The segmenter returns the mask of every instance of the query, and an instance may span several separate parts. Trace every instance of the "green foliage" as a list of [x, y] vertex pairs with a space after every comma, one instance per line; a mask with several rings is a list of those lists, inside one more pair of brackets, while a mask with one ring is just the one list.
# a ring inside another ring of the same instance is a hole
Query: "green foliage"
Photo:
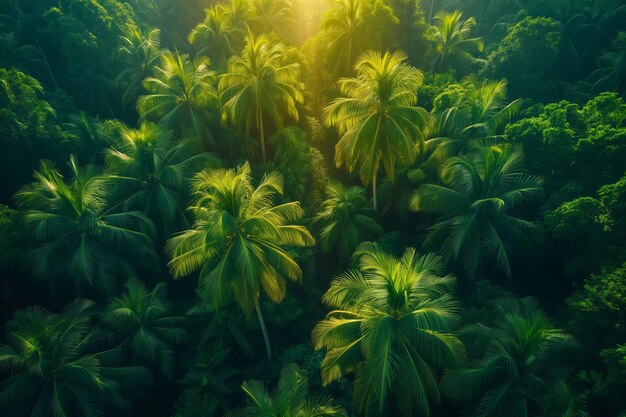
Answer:
[[199, 57], [193, 60], [188, 55], [176, 53], [166, 52], [161, 55], [161, 64], [155, 68], [155, 76], [144, 79], [144, 86], [148, 94], [138, 98], [137, 108], [142, 121], [149, 120], [160, 123], [165, 129], [173, 131], [176, 138], [193, 138], [200, 141], [207, 147], [214, 147], [214, 140], [208, 125], [209, 112], [218, 107], [219, 99], [215, 86], [216, 78], [214, 73], [210, 70], [208, 59]]
[[319, 240], [321, 251], [327, 254], [334, 253], [337, 257], [338, 264], [342, 264], [349, 260], [354, 250], [361, 242], [372, 239], [381, 234], [383, 230], [378, 224], [375, 217], [375, 213], [365, 195], [365, 190], [359, 186], [345, 187], [340, 183], [336, 182], [329, 185], [326, 191], [326, 198], [319, 212], [314, 219], [314, 224], [319, 230]]
[[324, 417], [344, 417], [348, 414], [330, 398], [309, 396], [307, 373], [295, 364], [291, 364], [282, 369], [275, 393], [270, 394], [264, 384], [259, 381], [244, 381], [242, 388], [247, 397], [248, 406], [231, 412], [226, 416], [235, 417], [258, 417], [270, 415], [281, 416]]
[[483, 71], [484, 75], [491, 78], [506, 78], [512, 87], [511, 91], [514, 97], [527, 96], [535, 97], [541, 93], [541, 89], [536, 88], [549, 74], [557, 57], [561, 40], [560, 25], [552, 19], [544, 17], [533, 17], [529, 16], [509, 28], [507, 34], [494, 50], [488, 55], [486, 64]]
[[449, 275], [443, 276], [443, 261], [432, 254], [418, 255], [413, 248], [408, 248], [400, 259], [381, 251], [375, 244], [365, 244], [355, 253], [357, 266], [336, 277], [323, 299], [325, 303], [336, 310], [330, 312], [313, 330], [312, 337], [315, 349], [327, 349], [322, 365], [322, 383], [327, 384], [355, 371], [353, 392], [356, 410], [367, 415], [385, 415], [390, 410], [389, 399], [393, 398], [398, 411], [402, 416], [428, 415], [431, 403], [439, 402], [439, 391], [436, 381], [436, 369], [455, 366], [463, 355], [462, 345], [452, 332], [460, 321], [459, 305], [449, 293], [455, 279]]
[[34, 174], [35, 182], [22, 188], [15, 196], [21, 208], [25, 210], [24, 219], [39, 246], [32, 252], [34, 273], [48, 279], [55, 290], [69, 289], [78, 294], [88, 294], [100, 297], [114, 295], [120, 282], [134, 275], [134, 264], [152, 270], [159, 262], [152, 242], [153, 224], [142, 213], [134, 211], [113, 212], [107, 204], [107, 198], [110, 187], [109, 179], [93, 166], [79, 167], [75, 159], [70, 156], [69, 167], [72, 177], [67, 181], [50, 161], [42, 161], [41, 168]]
[[420, 71], [406, 63], [406, 56], [400, 52], [382, 54], [374, 51], [368, 51], [360, 57], [355, 67], [358, 75], [354, 78], [345, 78], [339, 81], [342, 97], [333, 100], [324, 110], [324, 118], [327, 126], [336, 127], [341, 137], [335, 148], [335, 162], [338, 167], [345, 165], [350, 173], [358, 165], [361, 182], [366, 185], [373, 184], [373, 206], [377, 209], [376, 187], [378, 171], [382, 165], [390, 179], [394, 179], [396, 161], [411, 162], [423, 144], [421, 129], [428, 119], [428, 115], [424, 109], [415, 106], [417, 98], [417, 88], [422, 84], [423, 76]]
[[127, 387], [140, 387], [150, 381], [150, 376], [144, 368], [124, 366], [120, 349], [104, 350], [89, 350], [93, 343], [90, 331], [92, 302], [77, 300], [59, 314], [52, 313], [40, 307], [32, 307], [18, 311], [8, 325], [7, 345], [0, 345], [0, 373], [5, 377], [0, 384], [0, 409], [5, 417], [15, 417], [28, 415], [34, 417], [63, 416], [89, 417], [103, 414], [104, 410], [123, 416], [131, 410], [124, 394]]
[[181, 342], [185, 335], [183, 327], [183, 318], [171, 315], [171, 307], [167, 299], [167, 289], [166, 284], [162, 282], [156, 285], [152, 290], [148, 290], [139, 280], [129, 280], [126, 284], [126, 289], [125, 293], [110, 300], [102, 314], [102, 320], [110, 331], [110, 337], [120, 347], [129, 353], [130, 363], [158, 365], [167, 378], [171, 377], [174, 366], [174, 355], [173, 346]]
[[470, 358], [474, 360], [471, 367], [455, 371], [449, 371], [444, 378], [443, 387], [445, 395], [456, 400], [467, 402], [474, 411], [474, 416], [515, 416], [556, 415], [583, 416], [575, 407], [566, 400], [563, 410], [557, 410], [563, 401], [555, 401], [551, 397], [563, 394], [563, 367], [566, 363], [564, 355], [573, 347], [573, 339], [561, 330], [553, 328], [550, 322], [537, 308], [535, 301], [527, 298], [519, 301], [512, 298], [504, 298], [496, 302], [496, 316], [491, 326], [479, 324], [465, 328], [460, 333], [460, 337], [466, 344]]
[[471, 153], [448, 159], [440, 172], [442, 184], [423, 184], [413, 193], [410, 209], [421, 212], [438, 214], [437, 222], [430, 228], [424, 244], [427, 248], [438, 244], [447, 259], [461, 262], [472, 279], [485, 267], [488, 258], [495, 269], [504, 273], [507, 277], [511, 276], [511, 247], [525, 248], [538, 229], [537, 223], [526, 220], [517, 214], [519, 208], [531, 203], [540, 201], [543, 195], [541, 178], [527, 175], [523, 172], [523, 153], [518, 148], [494, 146], [474, 149]]
[[222, 119], [231, 121], [236, 127], [244, 129], [248, 134], [253, 128], [259, 133], [262, 153], [263, 162], [267, 161], [267, 157], [265, 145], [265, 128], [266, 116], [278, 128], [282, 127], [286, 116], [297, 121], [299, 117], [298, 104], [303, 102], [302, 85], [298, 80], [299, 66], [296, 62], [285, 62], [285, 47], [279, 43], [271, 43], [269, 39], [262, 35], [256, 37], [251, 34], [246, 37], [246, 44], [240, 56], [236, 55], [229, 60], [228, 71], [220, 77], [219, 87], [222, 103]]

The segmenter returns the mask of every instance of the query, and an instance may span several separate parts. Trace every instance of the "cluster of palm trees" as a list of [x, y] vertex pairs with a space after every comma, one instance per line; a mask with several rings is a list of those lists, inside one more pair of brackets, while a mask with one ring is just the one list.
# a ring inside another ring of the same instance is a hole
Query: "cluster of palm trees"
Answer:
[[[81, 166], [73, 156], [64, 171], [44, 160], [33, 181], [15, 196], [38, 243], [32, 257], [35, 271], [63, 291], [105, 302], [102, 309], [78, 300], [60, 315], [35, 308], [19, 312], [10, 324], [8, 343], [0, 349], [0, 372], [11, 375], [0, 384], [0, 410], [9, 410], [7, 415], [96, 415], [102, 403], [122, 404], [124, 374], [146, 379], [145, 366], [169, 378], [173, 371], [173, 349], [185, 336], [182, 318], [171, 314], [164, 282], [149, 289], [135, 278], [153, 274], [166, 262], [173, 279], [197, 275], [199, 297], [217, 311], [235, 302], [248, 318], [256, 313], [269, 359], [273, 350], [260, 302], [263, 295], [276, 304], [284, 299], [289, 281], [300, 282], [303, 274], [293, 250], [315, 246], [316, 240], [305, 225], [311, 215], [322, 253], [336, 253], [339, 266], [353, 265], [335, 278], [322, 300], [333, 310], [313, 328], [314, 348], [326, 352], [320, 369], [324, 385], [353, 374], [354, 405], [359, 413], [382, 415], [427, 415], [443, 394], [476, 405], [478, 416], [502, 415], [512, 403], [517, 416], [529, 416], [563, 406], [563, 379], [549, 358], [570, 343], [531, 304], [499, 303], [501, 321], [456, 332], [461, 325], [461, 308], [452, 293], [455, 279], [444, 271], [455, 262], [473, 279], [492, 258], [498, 271], [510, 276], [512, 250], [530, 240], [539, 226], [519, 215], [518, 209], [541, 198], [541, 179], [523, 174], [523, 152], [504, 143], [501, 124], [513, 115], [520, 103], [506, 101], [506, 82], [465, 79], [447, 103], [437, 102], [432, 114], [417, 104], [424, 73], [409, 64], [403, 52], [360, 51], [361, 7], [357, 0], [339, 0], [322, 27], [343, 34], [330, 46], [347, 59], [337, 60], [338, 94], [323, 110], [323, 123], [338, 132], [334, 163], [358, 172], [363, 185], [372, 187], [371, 202], [362, 186], [328, 185], [326, 201], [317, 213], [305, 213], [299, 202], [285, 201], [283, 177], [272, 171], [256, 182], [248, 161], [228, 170], [218, 156], [214, 128], [218, 118], [258, 137], [263, 163], [271, 159], [265, 146], [268, 132], [281, 130], [288, 119], [297, 123], [303, 110], [304, 97], [298, 61], [276, 29], [289, 20], [285, 2], [232, 0], [228, 5], [214, 5], [189, 37], [197, 56], [160, 50], [158, 30], [130, 31], [119, 54], [128, 64], [117, 80], [125, 86], [124, 103], [136, 101], [140, 127], [119, 126], [116, 139], [105, 149], [105, 167]], [[439, 254], [421, 254], [409, 247], [399, 259], [372, 241], [383, 233], [378, 187], [384, 174], [392, 182], [398, 171], [418, 173], [420, 184], [406, 191], [405, 207], [432, 221], [422, 247]], [[260, 382], [245, 382], [242, 388], [250, 401], [238, 415], [346, 416], [346, 412], [331, 400], [308, 396], [307, 374], [293, 365], [285, 368], [273, 397]], [[469, 36], [474, 21], [455, 13], [437, 16], [430, 33], [441, 52], [433, 67], [438, 71], [476, 61], [470, 51], [482, 49], [481, 41]], [[472, 346], [485, 338], [484, 350], [475, 351]], [[92, 317], [99, 317], [100, 325], [91, 332]], [[443, 393], [438, 382], [445, 369]]]

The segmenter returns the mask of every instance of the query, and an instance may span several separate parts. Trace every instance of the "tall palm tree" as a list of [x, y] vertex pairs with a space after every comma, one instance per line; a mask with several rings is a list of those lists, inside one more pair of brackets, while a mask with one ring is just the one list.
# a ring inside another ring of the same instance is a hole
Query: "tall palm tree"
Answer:
[[482, 38], [470, 38], [471, 29], [475, 26], [476, 22], [474, 18], [463, 20], [462, 12], [457, 10], [449, 13], [444, 11], [438, 13], [435, 17], [435, 23], [427, 30], [427, 36], [435, 42], [436, 48], [436, 55], [431, 64], [434, 70], [440, 72], [446, 71], [451, 66], [460, 72], [484, 61], [475, 57], [475, 53], [482, 52], [484, 46]]
[[190, 59], [187, 55], [177, 53], [165, 52], [161, 58], [161, 64], [155, 68], [156, 76], [147, 78], [144, 82], [144, 86], [149, 94], [139, 97], [137, 108], [142, 120], [149, 120], [158, 122], [167, 129], [172, 130], [177, 138], [188, 137], [195, 137], [210, 146], [214, 145], [208, 122], [209, 117], [208, 112], [218, 107], [219, 100], [215, 88], [216, 76], [209, 68], [209, 61], [205, 58]]
[[170, 266], [173, 277], [178, 278], [199, 270], [200, 290], [217, 310], [233, 297], [247, 315], [256, 311], [264, 337], [268, 356], [272, 357], [269, 338], [259, 303], [261, 289], [274, 302], [279, 303], [285, 296], [285, 278], [295, 281], [301, 280], [302, 271], [285, 248], [311, 246], [315, 243], [306, 227], [293, 224], [302, 217], [303, 212], [298, 202], [275, 204], [274, 197], [283, 193], [283, 178], [275, 173], [266, 175], [256, 188], [251, 184], [250, 166], [246, 163], [235, 170], [205, 170], [196, 175], [193, 186], [195, 198], [190, 208], [195, 218], [192, 228], [172, 238], [167, 247], [171, 257]]
[[388, 408], [388, 397], [394, 398], [398, 410], [403, 416], [428, 415], [430, 402], [439, 402], [436, 368], [454, 367], [463, 354], [462, 345], [452, 332], [461, 320], [458, 304], [449, 293], [455, 279], [451, 276], [442, 276], [443, 264], [441, 259], [433, 255], [418, 255], [413, 248], [408, 248], [400, 259], [383, 252], [374, 244], [368, 244], [356, 253], [357, 267], [338, 276], [322, 299], [334, 309], [311, 332], [315, 350], [326, 348], [326, 355], [322, 363], [322, 381], [327, 384], [352, 372], [356, 374], [353, 386], [355, 404], [358, 411], [375, 410], [377, 415], [394, 415]]
[[[448, 372], [444, 378], [443, 393], [456, 400], [469, 401], [477, 417], [497, 417], [514, 416], [527, 417], [545, 414], [549, 406], [555, 404], [550, 397], [562, 394], [564, 354], [573, 347], [573, 339], [561, 330], [553, 328], [550, 322], [538, 309], [534, 300], [527, 298], [522, 300], [512, 299], [501, 299], [496, 302], [497, 315], [492, 326], [477, 324], [463, 329], [459, 335], [465, 342], [472, 360], [470, 368]], [[564, 415], [577, 416], [577, 413], [557, 413], [548, 415]]]
[[366, 185], [372, 184], [374, 209], [377, 209], [377, 176], [381, 164], [392, 181], [395, 173], [395, 164], [399, 161], [411, 161], [416, 154], [416, 144], [421, 145], [423, 141], [420, 128], [426, 124], [427, 112], [423, 109], [415, 106], [417, 99], [417, 90], [422, 84], [423, 76], [420, 71], [406, 63], [407, 56], [400, 52], [382, 54], [374, 51], [368, 51], [361, 56], [356, 65], [357, 77], [340, 79], [339, 85], [342, 96], [332, 101], [324, 110], [325, 125], [336, 127], [341, 137], [335, 148], [335, 160], [337, 167], [345, 165], [350, 172], [359, 164], [360, 180]]
[[334, 62], [333, 71], [336, 75], [347, 75], [351, 73], [354, 60], [360, 55], [363, 50], [361, 44], [365, 35], [363, 2], [359, 0], [336, 0], [334, 6], [327, 11], [323, 18], [321, 25], [321, 29], [329, 33], [332, 40], [329, 45], [329, 51]]
[[126, 292], [121, 295], [110, 300], [102, 314], [102, 320], [110, 330], [109, 336], [130, 354], [131, 363], [154, 364], [159, 366], [161, 370], [167, 377], [171, 377], [174, 366], [174, 352], [171, 346], [181, 342], [185, 335], [183, 324], [184, 318], [171, 315], [171, 306], [168, 301], [166, 283], [160, 282], [150, 291], [138, 280], [129, 280], [126, 284]]
[[257, 36], [250, 34], [246, 37], [246, 44], [240, 56], [235, 56], [230, 60], [227, 73], [222, 75], [219, 82], [219, 89], [223, 104], [222, 113], [223, 119], [231, 121], [235, 126], [245, 129], [247, 133], [254, 129], [259, 133], [263, 160], [267, 161], [265, 141], [265, 121], [268, 117], [278, 129], [282, 128], [286, 115], [297, 121], [299, 117], [298, 104], [303, 102], [302, 85], [298, 80], [300, 66], [296, 63], [285, 63], [284, 45], [277, 43], [273, 43], [263, 35]]
[[119, 349], [104, 351], [99, 350], [89, 351], [93, 346], [90, 334], [92, 302], [76, 300], [60, 314], [54, 314], [40, 307], [31, 307], [17, 312], [7, 327], [7, 345], [0, 345], [0, 374], [3, 378], [0, 384], [0, 411], [4, 417], [35, 417], [64, 416], [87, 417], [102, 415], [105, 410], [114, 410], [116, 415], [128, 412], [129, 403], [123, 396], [121, 383], [132, 384], [133, 388], [150, 380], [150, 375], [144, 367], [119, 367], [120, 362], [123, 358]]
[[205, 19], [195, 27], [188, 36], [188, 40], [191, 45], [195, 46], [196, 54], [207, 56], [214, 62], [226, 62], [233, 52], [233, 39], [236, 34], [236, 30], [231, 24], [230, 14], [225, 6], [221, 5], [216, 5], [207, 9]]
[[109, 295], [117, 291], [120, 280], [134, 275], [133, 263], [151, 270], [159, 262], [152, 241], [153, 223], [141, 213], [132, 211], [113, 211], [107, 204], [107, 191], [110, 187], [109, 179], [101, 175], [99, 170], [92, 166], [80, 168], [74, 158], [70, 157], [69, 167], [72, 177], [68, 182], [50, 161], [42, 161], [40, 169], [34, 174], [35, 182], [22, 188], [15, 197], [19, 205], [25, 212], [24, 219], [33, 232], [39, 246], [33, 253], [33, 262], [36, 273], [51, 280], [52, 284], [65, 284], [68, 277], [73, 281], [75, 292], [79, 294]]
[[119, 141], [106, 151], [106, 160], [114, 185], [112, 190], [117, 199], [123, 201], [122, 206], [124, 210], [137, 210], [142, 212], [158, 225], [158, 231], [167, 236], [181, 226], [188, 226], [185, 215], [187, 189], [190, 177], [202, 168], [209, 166], [218, 167], [220, 163], [218, 158], [208, 153], [202, 153], [200, 142], [193, 140], [185, 140], [173, 143], [172, 133], [152, 123], [143, 122], [138, 130], [122, 126]]
[[124, 68], [116, 77], [116, 84], [124, 90], [122, 97], [122, 102], [124, 106], [130, 106], [134, 105], [138, 96], [143, 90], [143, 80], [152, 75], [154, 69], [158, 64], [161, 52], [160, 45], [160, 29], [151, 29], [144, 34], [139, 28], [133, 26], [127, 29], [128, 33], [120, 39], [122, 45], [118, 51], [119, 58], [124, 64]]
[[256, 33], [275, 34], [285, 41], [294, 32], [295, 20], [293, 14], [292, 4], [290, 0], [250, 0], [250, 5], [254, 16], [250, 19], [250, 26]]
[[248, 405], [243, 408], [227, 413], [227, 417], [254, 417], [277, 416], [320, 417], [348, 417], [347, 412], [332, 399], [316, 396], [310, 396], [308, 386], [308, 374], [296, 364], [289, 364], [283, 368], [275, 391], [271, 395], [262, 381], [244, 381], [242, 388], [246, 395]]
[[384, 231], [375, 219], [375, 213], [365, 195], [365, 190], [359, 186], [347, 187], [338, 182], [329, 185], [326, 190], [326, 197], [320, 211], [314, 219], [314, 225], [320, 228], [319, 239], [320, 247], [324, 253], [335, 253], [340, 263], [347, 261], [357, 246], [363, 241], [374, 238]]
[[482, 262], [495, 261], [495, 266], [509, 276], [511, 272], [509, 259], [512, 247], [522, 247], [538, 229], [537, 224], [519, 217], [516, 210], [529, 203], [540, 201], [543, 195], [541, 178], [523, 174], [523, 151], [512, 147], [493, 146], [476, 148], [470, 153], [448, 159], [441, 172], [441, 184], [422, 184], [411, 197], [411, 210], [438, 214], [438, 220], [430, 229], [425, 242], [426, 247], [439, 246], [442, 253], [450, 260], [461, 261], [471, 277], [475, 277]]

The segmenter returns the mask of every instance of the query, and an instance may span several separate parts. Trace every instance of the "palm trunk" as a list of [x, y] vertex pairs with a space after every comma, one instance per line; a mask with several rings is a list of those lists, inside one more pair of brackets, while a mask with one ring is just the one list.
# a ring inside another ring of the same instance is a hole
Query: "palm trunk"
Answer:
[[263, 118], [261, 109], [257, 106], [257, 121], [259, 128], [260, 134], [260, 138], [262, 154], [262, 158], [264, 163], [267, 162], [266, 149], [265, 144], [264, 129]]
[[259, 303], [258, 298], [255, 301], [255, 307], [257, 315], [262, 331], [265, 343], [268, 359], [272, 359], [271, 345], [270, 344], [269, 337], [263, 316]]
[[431, 23], [432, 19], [433, 10], [434, 4], [434, 0], [431, 0], [430, 10], [429, 15], [428, 23]]
[[374, 210], [378, 211], [377, 196], [377, 169], [373, 174], [372, 184], [373, 200], [373, 206]]
[[52, 69], [46, 56], [43, 50], [37, 37], [35, 35], [34, 38], [45, 65], [49, 73], [52, 82], [55, 88], [55, 90], [58, 89], [58, 85], [54, 76]]

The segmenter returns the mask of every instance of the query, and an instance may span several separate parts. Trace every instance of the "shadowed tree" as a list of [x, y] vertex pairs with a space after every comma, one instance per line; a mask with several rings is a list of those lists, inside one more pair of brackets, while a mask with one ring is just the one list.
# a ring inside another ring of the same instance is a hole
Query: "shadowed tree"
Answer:
[[93, 302], [76, 300], [59, 314], [52, 313], [40, 307], [31, 307], [17, 311], [7, 327], [7, 345], [0, 345], [0, 374], [4, 378], [0, 383], [0, 410], [5, 417], [41, 417], [58, 416], [89, 417], [101, 415], [108, 409], [118, 415], [127, 415], [131, 404], [122, 395], [124, 388], [139, 387], [150, 381], [150, 375], [145, 368], [119, 366], [124, 359], [120, 349], [89, 351], [92, 346], [90, 308]]
[[151, 238], [154, 227], [151, 221], [140, 212], [130, 211], [112, 211], [107, 204], [107, 192], [110, 186], [110, 180], [101, 174], [97, 168], [90, 166], [79, 168], [75, 159], [70, 156], [69, 169], [72, 175], [71, 180], [65, 180], [60, 172], [49, 161], [42, 161], [40, 169], [34, 173], [35, 182], [22, 188], [15, 197], [19, 205], [24, 211], [24, 219], [33, 232], [39, 247], [33, 251], [33, 266], [37, 274], [50, 280], [53, 288], [62, 287], [68, 280], [73, 281], [75, 292], [103, 296], [116, 293], [119, 281], [134, 276], [133, 262], [150, 270], [159, 263]]
[[319, 417], [348, 417], [347, 413], [341, 406], [337, 405], [333, 399], [319, 396], [310, 396], [308, 386], [308, 374], [296, 364], [289, 364], [282, 369], [276, 390], [270, 394], [263, 382], [254, 380], [250, 381], [244, 381], [242, 388], [246, 395], [247, 403], [246, 407], [227, 413], [227, 417], [255, 417], [278, 416]]
[[314, 219], [314, 225], [320, 228], [319, 237], [320, 246], [323, 252], [337, 255], [339, 264], [349, 260], [355, 248], [362, 242], [377, 237], [384, 231], [375, 220], [375, 213], [365, 195], [365, 190], [359, 186], [347, 187], [336, 181], [326, 188], [326, 197], [320, 211]]
[[563, 382], [565, 365], [564, 354], [574, 346], [573, 339], [561, 330], [553, 328], [550, 322], [538, 309], [534, 300], [527, 298], [519, 301], [515, 299], [501, 299], [496, 302], [496, 317], [491, 327], [481, 324], [470, 326], [460, 332], [461, 339], [465, 342], [470, 356], [473, 360], [470, 368], [447, 372], [443, 382], [443, 391], [446, 396], [461, 401], [469, 401], [468, 405], [474, 409], [476, 417], [504, 417], [512, 416], [527, 417], [539, 415], [582, 417]]
[[298, 282], [303, 272], [285, 248], [313, 246], [315, 241], [306, 228], [295, 224], [302, 217], [303, 212], [298, 202], [275, 204], [275, 196], [283, 193], [282, 177], [275, 173], [266, 175], [256, 188], [251, 184], [250, 166], [246, 163], [235, 170], [205, 170], [196, 175], [193, 186], [195, 198], [190, 208], [195, 220], [192, 228], [172, 238], [166, 247], [171, 256], [170, 266], [173, 277], [178, 278], [199, 271], [200, 292], [217, 310], [234, 298], [247, 316], [256, 311], [265, 340], [268, 356], [271, 357], [270, 341], [259, 304], [261, 290], [274, 302], [278, 303], [284, 298], [286, 289], [285, 278]]
[[335, 161], [338, 168], [345, 164], [349, 173], [358, 165], [361, 181], [366, 185], [372, 185], [373, 197], [373, 207], [377, 209], [377, 179], [379, 168], [383, 166], [387, 175], [393, 180], [395, 175], [395, 166], [398, 161], [411, 162], [423, 142], [421, 127], [425, 125], [428, 115], [424, 109], [415, 106], [417, 99], [417, 89], [421, 86], [423, 79], [422, 73], [406, 63], [406, 55], [400, 52], [382, 54], [374, 51], [368, 51], [361, 56], [356, 65], [356, 77], [340, 79], [339, 86], [342, 96], [332, 101], [324, 110], [325, 125], [336, 127], [341, 137], [335, 148]]
[[362, 51], [360, 44], [364, 21], [363, 1], [358, 0], [337, 0], [334, 5], [325, 15], [320, 28], [332, 34], [332, 40], [329, 45], [334, 59], [333, 72], [338, 75], [345, 75], [350, 74], [354, 60]]
[[265, 141], [266, 127], [266, 118], [269, 118], [276, 128], [282, 128], [286, 116], [298, 121], [299, 117], [297, 105], [303, 102], [302, 85], [298, 80], [300, 66], [296, 63], [285, 63], [285, 57], [284, 46], [279, 43], [273, 43], [263, 35], [257, 36], [250, 34], [246, 37], [246, 45], [240, 56], [235, 56], [229, 61], [227, 73], [220, 76], [219, 89], [223, 105], [222, 110], [222, 119], [231, 121], [236, 127], [243, 128], [248, 133], [253, 129], [259, 133], [263, 162], [267, 161]]
[[206, 11], [206, 15], [203, 21], [196, 26], [191, 32], [188, 37], [189, 43], [195, 47], [196, 54], [207, 56], [214, 62], [219, 63], [224, 63], [233, 53], [233, 42], [236, 35], [237, 37], [237, 31], [232, 25], [229, 11], [225, 6], [219, 5], [210, 7]]
[[189, 177], [199, 170], [208, 166], [219, 167], [220, 160], [212, 154], [201, 152], [201, 144], [195, 140], [185, 140], [174, 143], [171, 132], [151, 123], [143, 122], [139, 129], [122, 128], [119, 142], [106, 151], [106, 159], [114, 186], [112, 190], [117, 199], [122, 201], [123, 210], [138, 210], [154, 221], [162, 237], [166, 237], [181, 227], [188, 227], [185, 213], [187, 192]]
[[182, 327], [184, 318], [171, 315], [171, 306], [167, 298], [167, 288], [164, 282], [159, 283], [151, 290], [146, 289], [142, 282], [136, 280], [128, 280], [125, 293], [110, 300], [101, 316], [102, 320], [110, 330], [109, 337], [129, 353], [131, 363], [137, 363], [157, 365], [166, 377], [171, 378], [174, 367], [174, 356], [173, 345], [180, 343], [186, 334]]
[[458, 72], [464, 71], [484, 61], [475, 57], [474, 54], [482, 52], [483, 48], [483, 42], [481, 38], [470, 38], [471, 29], [477, 23], [473, 17], [466, 20], [462, 20], [462, 12], [458, 11], [449, 12], [441, 12], [436, 15], [434, 25], [429, 28], [426, 35], [435, 42], [436, 48], [436, 55], [431, 64], [434, 71], [440, 72], [444, 72], [451, 66], [455, 68]]
[[543, 193], [541, 178], [523, 174], [523, 151], [512, 147], [493, 146], [477, 148], [466, 154], [448, 159], [441, 172], [441, 184], [422, 184], [411, 198], [411, 210], [439, 214], [437, 222], [431, 227], [424, 243], [425, 247], [439, 247], [441, 252], [448, 260], [461, 261], [471, 278], [475, 277], [481, 264], [489, 260], [509, 278], [511, 273], [509, 256], [513, 247], [521, 249], [538, 230], [538, 224], [519, 217], [516, 210], [530, 203], [542, 201]]
[[149, 94], [139, 97], [137, 107], [142, 120], [149, 120], [158, 122], [165, 128], [173, 131], [176, 138], [195, 138], [202, 141], [206, 146], [214, 146], [213, 139], [209, 126], [209, 110], [218, 108], [219, 98], [215, 89], [216, 76], [209, 68], [209, 61], [205, 58], [190, 59], [187, 55], [176, 53], [167, 52], [161, 55], [161, 64], [155, 68], [156, 76], [147, 78], [144, 82], [144, 86]]
[[454, 367], [464, 354], [462, 344], [452, 333], [461, 320], [458, 304], [449, 293], [455, 279], [451, 276], [442, 276], [443, 264], [441, 259], [431, 254], [419, 256], [413, 248], [408, 248], [400, 259], [383, 252], [374, 244], [364, 244], [355, 256], [356, 267], [338, 276], [324, 296], [323, 302], [335, 309], [313, 328], [312, 337], [315, 350], [326, 348], [326, 354], [322, 364], [322, 382], [327, 384], [355, 371], [353, 394], [357, 411], [381, 415], [396, 415], [396, 411], [390, 408], [389, 399], [393, 399], [398, 412], [404, 416], [418, 415], [428, 416], [431, 403], [439, 402], [439, 389], [437, 385], [437, 368]]

